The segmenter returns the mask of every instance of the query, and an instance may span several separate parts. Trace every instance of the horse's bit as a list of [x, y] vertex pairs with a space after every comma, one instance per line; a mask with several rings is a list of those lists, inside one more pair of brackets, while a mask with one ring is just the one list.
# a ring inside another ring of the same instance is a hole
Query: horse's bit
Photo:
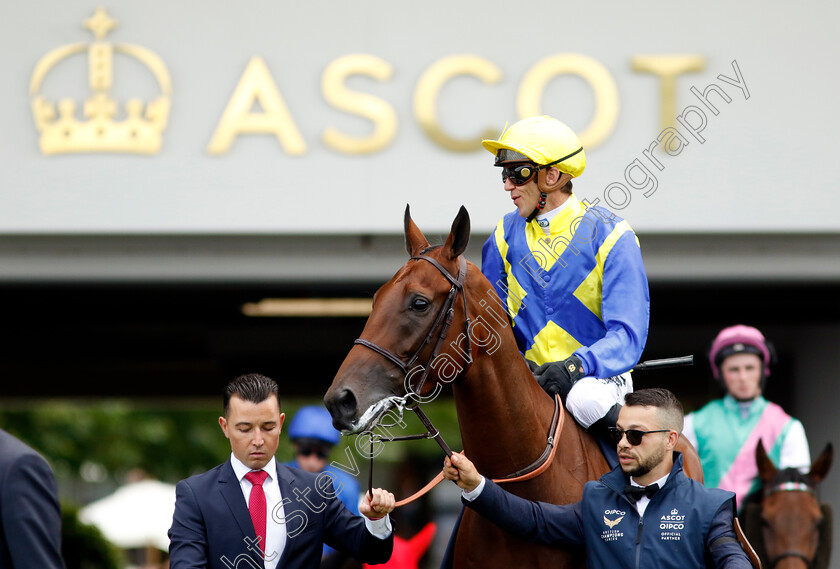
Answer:
[[[459, 289], [462, 295], [465, 316], [464, 331], [466, 338], [466, 349], [463, 353], [468, 367], [472, 362], [472, 353], [469, 332], [470, 323], [465, 286], [467, 267], [465, 259], [460, 256], [458, 276], [454, 277], [436, 260], [425, 255], [427, 249], [416, 256], [412, 256], [410, 260], [424, 260], [433, 265], [451, 284], [450, 290], [435, 320], [423, 341], [406, 363], [391, 351], [363, 338], [357, 338], [354, 343], [368, 348], [378, 353], [399, 367], [405, 376], [409, 376], [421, 353], [432, 339], [436, 329], [440, 326], [437, 342], [434, 346], [431, 355], [415, 388], [407, 384], [409, 393], [404, 397], [395, 398], [400, 411], [413, 394], [419, 395], [428, 376], [431, 365], [439, 353], [454, 317], [454, 305]], [[556, 396], [554, 413], [545, 448], [541, 456], [530, 465], [514, 473], [493, 481], [498, 482], [512, 482], [523, 481], [539, 475], [547, 468], [553, 458], [556, 448], [554, 443], [562, 428], [564, 416], [561, 412], [562, 404]], [[371, 451], [369, 477], [369, 491], [372, 496], [373, 448], [376, 441], [396, 441], [434, 438], [449, 458], [453, 452], [443, 439], [439, 432], [421, 409], [418, 401], [411, 406], [406, 407], [414, 412], [428, 431], [422, 434], [390, 437], [371, 435]], [[442, 472], [425, 487], [410, 497], [395, 503], [398, 507], [419, 498], [443, 479]]]
[[[807, 492], [816, 497], [816, 490], [804, 482], [786, 482], [767, 488], [764, 493], [765, 497], [777, 492], [796, 491], [803, 492]], [[794, 550], [788, 550], [779, 554], [769, 561], [769, 565], [770, 569], [774, 569], [781, 560], [790, 557], [800, 558], [805, 563], [808, 568], [813, 567], [815, 558], [810, 558], [801, 552]]]

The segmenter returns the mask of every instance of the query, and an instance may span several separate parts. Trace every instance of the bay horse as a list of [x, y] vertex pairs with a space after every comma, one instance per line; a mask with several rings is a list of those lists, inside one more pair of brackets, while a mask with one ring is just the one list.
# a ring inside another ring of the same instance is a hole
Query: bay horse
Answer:
[[[412, 219], [407, 206], [403, 226], [410, 260], [374, 294], [372, 310], [362, 333], [340, 367], [324, 399], [335, 426], [345, 434], [357, 434], [372, 430], [381, 416], [397, 405], [400, 413], [408, 395], [419, 402], [435, 397], [444, 384], [451, 383], [465, 453], [488, 478], [500, 478], [528, 468], [546, 449], [556, 406], [535, 380], [518, 349], [504, 307], [490, 282], [462, 256], [470, 236], [469, 216], [462, 205], [443, 246], [432, 247]], [[583, 552], [532, 544], [508, 534], [467, 508], [455, 534], [453, 567], [484, 569], [522, 567], [562, 569], [584, 567]], [[557, 452], [547, 469], [534, 479], [505, 485], [510, 492], [527, 499], [565, 505], [580, 500], [585, 482], [600, 477], [610, 469], [593, 436], [573, 421], [566, 421], [554, 443]], [[702, 480], [702, 470], [694, 448], [686, 441], [681, 444], [686, 473]]]
[[763, 497], [760, 504], [760, 523], [762, 528], [758, 550], [764, 569], [827, 569], [831, 548], [831, 511], [829, 507], [820, 505], [815, 488], [827, 475], [833, 459], [833, 446], [829, 443], [812, 465], [808, 474], [803, 474], [793, 468], [778, 470], [767, 455], [763, 443], [759, 441], [755, 454], [760, 478], [763, 483]]

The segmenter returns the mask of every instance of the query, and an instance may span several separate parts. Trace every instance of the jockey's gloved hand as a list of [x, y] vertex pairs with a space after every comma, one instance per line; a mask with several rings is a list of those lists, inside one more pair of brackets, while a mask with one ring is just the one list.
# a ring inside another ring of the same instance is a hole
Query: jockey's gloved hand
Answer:
[[[564, 402], [568, 394], [574, 384], [584, 376], [582, 369], [582, 362], [577, 356], [572, 356], [561, 362], [552, 362], [544, 364], [534, 369], [532, 367], [532, 372], [540, 386], [552, 397], [559, 393]], [[533, 362], [528, 362], [530, 367]]]

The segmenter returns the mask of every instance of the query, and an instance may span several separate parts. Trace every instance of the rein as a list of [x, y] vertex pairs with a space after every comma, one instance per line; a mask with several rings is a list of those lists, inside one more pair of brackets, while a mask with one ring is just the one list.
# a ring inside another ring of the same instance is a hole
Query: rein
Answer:
[[[441, 328], [427, 364], [431, 364], [439, 354], [442, 346], [454, 317], [454, 306], [459, 290], [463, 300], [465, 317], [464, 328], [466, 339], [466, 349], [464, 354], [467, 366], [472, 363], [472, 353], [469, 332], [470, 323], [465, 286], [467, 267], [465, 259], [460, 256], [458, 276], [454, 277], [436, 260], [422, 253], [416, 256], [412, 256], [410, 260], [421, 260], [431, 263], [451, 284], [449, 292], [435, 320], [423, 341], [412, 356], [405, 362], [391, 351], [371, 341], [358, 337], [354, 343], [361, 345], [381, 355], [396, 365], [406, 377], [410, 375], [422, 352], [432, 340], [436, 329]], [[555, 407], [552, 422], [548, 432], [546, 446], [540, 457], [526, 467], [499, 479], [493, 479], [497, 483], [508, 483], [524, 481], [538, 476], [547, 469], [553, 459], [556, 449], [555, 443], [561, 433], [565, 418], [559, 395], [555, 399]], [[407, 408], [415, 413], [426, 429], [426, 433], [391, 437], [385, 437], [371, 434], [370, 443], [371, 447], [368, 491], [372, 497], [373, 475], [374, 443], [382, 441], [390, 442], [433, 438], [449, 458], [452, 454], [452, 450], [443, 439], [439, 432], [421, 409], [419, 402]], [[444, 480], [442, 471], [419, 491], [407, 498], [397, 502], [394, 507], [399, 507], [416, 500]], [[431, 366], [426, 364], [416, 388], [409, 385], [410, 394], [419, 394], [428, 376]], [[405, 404], [407, 397], [397, 398], [401, 403], [400, 407]]]
[[[790, 481], [768, 487], [764, 492], [765, 497], [778, 492], [806, 492], [817, 498], [816, 489], [803, 482], [796, 482]], [[801, 552], [794, 550], [788, 550], [777, 555], [769, 561], [770, 569], [774, 569], [782, 559], [793, 557], [802, 560], [809, 569], [814, 566], [816, 555], [812, 558], [810, 558]]]

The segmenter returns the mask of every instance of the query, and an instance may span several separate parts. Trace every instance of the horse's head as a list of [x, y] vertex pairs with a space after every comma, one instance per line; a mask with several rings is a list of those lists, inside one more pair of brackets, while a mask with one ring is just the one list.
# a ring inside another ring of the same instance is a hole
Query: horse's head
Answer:
[[[443, 246], [432, 247], [412, 220], [407, 206], [404, 219], [406, 247], [411, 259], [385, 284], [374, 295], [372, 311], [359, 340], [346, 357], [325, 396], [324, 403], [331, 414], [335, 427], [347, 434], [370, 430], [388, 409], [418, 402], [437, 394], [443, 379], [456, 368], [462, 370], [469, 361], [469, 334], [466, 328], [466, 295], [464, 290], [467, 264], [461, 256], [468, 243], [470, 231], [469, 217], [465, 208], [461, 208], [452, 225], [450, 233]], [[410, 402], [407, 393], [415, 399]]]
[[816, 485], [824, 479], [830, 468], [833, 456], [833, 446], [829, 443], [811, 467], [810, 472], [806, 475], [793, 468], [778, 470], [769, 458], [760, 440], [756, 448], [756, 460], [760, 477], [764, 486], [764, 497], [761, 504], [764, 545], [768, 560], [768, 569], [792, 569], [813, 566], [820, 539], [820, 530], [825, 515], [816, 496]]

